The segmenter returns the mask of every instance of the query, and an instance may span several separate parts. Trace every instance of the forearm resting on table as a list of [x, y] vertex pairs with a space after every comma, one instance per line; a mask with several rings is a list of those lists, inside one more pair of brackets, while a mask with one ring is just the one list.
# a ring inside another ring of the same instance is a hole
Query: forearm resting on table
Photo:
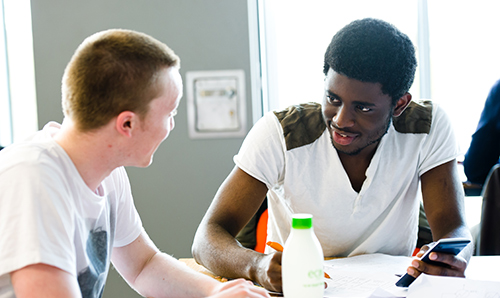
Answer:
[[[255, 266], [263, 254], [243, 247], [235, 238], [222, 228], [216, 225], [209, 224], [205, 226], [200, 225], [193, 242], [192, 253], [195, 260], [215, 274], [229, 278], [243, 278], [251, 280], [256, 280]], [[210, 230], [210, 232], [205, 231]]]
[[235, 238], [238, 233], [248, 222], [257, 211], [265, 198], [268, 190], [265, 184], [249, 175], [236, 166], [220, 187], [197, 230], [194, 240], [192, 252], [195, 260], [216, 274], [230, 278], [244, 278], [259, 282], [259, 278], [263, 278], [267, 275], [265, 271], [266, 263], [270, 263], [268, 259], [272, 256], [262, 254], [250, 249], [244, 248]]
[[153, 257], [146, 265], [131, 285], [137, 291], [142, 295], [146, 297], [205, 297], [211, 295], [218, 284], [216, 280], [202, 274], [196, 272], [174, 258], [164, 253], [158, 252]]
[[172, 257], [164, 253], [160, 252], [148, 236], [144, 230], [132, 243], [122, 247], [115, 247], [111, 255], [112, 261], [115, 267], [129, 285], [142, 295], [148, 297], [205, 297], [212, 293], [213, 288], [217, 286], [218, 282], [191, 269], [184, 264]]

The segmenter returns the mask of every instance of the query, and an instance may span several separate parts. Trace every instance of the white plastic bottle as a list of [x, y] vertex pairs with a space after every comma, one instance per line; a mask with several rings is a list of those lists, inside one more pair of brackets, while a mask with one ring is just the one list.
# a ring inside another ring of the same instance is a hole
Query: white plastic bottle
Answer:
[[285, 298], [323, 298], [324, 290], [323, 252], [319, 242], [313, 230], [312, 223], [312, 214], [294, 214], [292, 220], [292, 228], [289, 236], [285, 243], [282, 258], [282, 272], [283, 292]]

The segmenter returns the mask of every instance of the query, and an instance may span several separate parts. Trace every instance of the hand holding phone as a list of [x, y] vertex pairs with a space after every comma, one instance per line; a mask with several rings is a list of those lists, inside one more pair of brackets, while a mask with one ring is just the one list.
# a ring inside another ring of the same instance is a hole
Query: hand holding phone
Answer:
[[[436, 252], [445, 253], [449, 254], [456, 255], [464, 248], [470, 243], [470, 240], [465, 238], [445, 238], [438, 241], [428, 249], [422, 257], [421, 260], [426, 263], [433, 265], [442, 266], [447, 266], [447, 264], [430, 260], [429, 256], [431, 252]], [[401, 287], [408, 287], [416, 278], [407, 273], [396, 282], [396, 286]]]

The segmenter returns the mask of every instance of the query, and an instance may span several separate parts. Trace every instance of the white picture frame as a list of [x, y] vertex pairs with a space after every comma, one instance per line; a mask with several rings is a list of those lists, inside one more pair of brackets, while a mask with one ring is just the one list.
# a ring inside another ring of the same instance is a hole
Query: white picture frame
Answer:
[[188, 117], [189, 137], [194, 139], [201, 138], [219, 138], [242, 137], [246, 135], [246, 111], [245, 88], [245, 78], [243, 70], [216, 70], [214, 71], [188, 71], [186, 74], [186, 90]]

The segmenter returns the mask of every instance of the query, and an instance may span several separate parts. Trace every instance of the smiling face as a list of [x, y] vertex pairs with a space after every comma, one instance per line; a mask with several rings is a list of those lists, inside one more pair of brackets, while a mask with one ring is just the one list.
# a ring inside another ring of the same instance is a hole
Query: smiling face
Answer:
[[393, 115], [394, 107], [390, 96], [382, 93], [380, 83], [375, 83], [363, 82], [343, 76], [330, 69], [325, 79], [325, 93], [322, 107], [324, 120], [331, 135], [333, 145], [338, 152], [349, 155], [365, 154], [369, 154], [374, 152], [379, 142], [388, 130]]
[[158, 97], [152, 100], [149, 105], [149, 109], [146, 115], [140, 124], [139, 133], [135, 142], [136, 146], [136, 154], [137, 162], [136, 166], [143, 167], [149, 166], [152, 161], [153, 155], [159, 146], [168, 136], [175, 126], [174, 117], [177, 112], [177, 108], [182, 94], [182, 80], [177, 67], [169, 67], [162, 71], [158, 79], [160, 90]]

